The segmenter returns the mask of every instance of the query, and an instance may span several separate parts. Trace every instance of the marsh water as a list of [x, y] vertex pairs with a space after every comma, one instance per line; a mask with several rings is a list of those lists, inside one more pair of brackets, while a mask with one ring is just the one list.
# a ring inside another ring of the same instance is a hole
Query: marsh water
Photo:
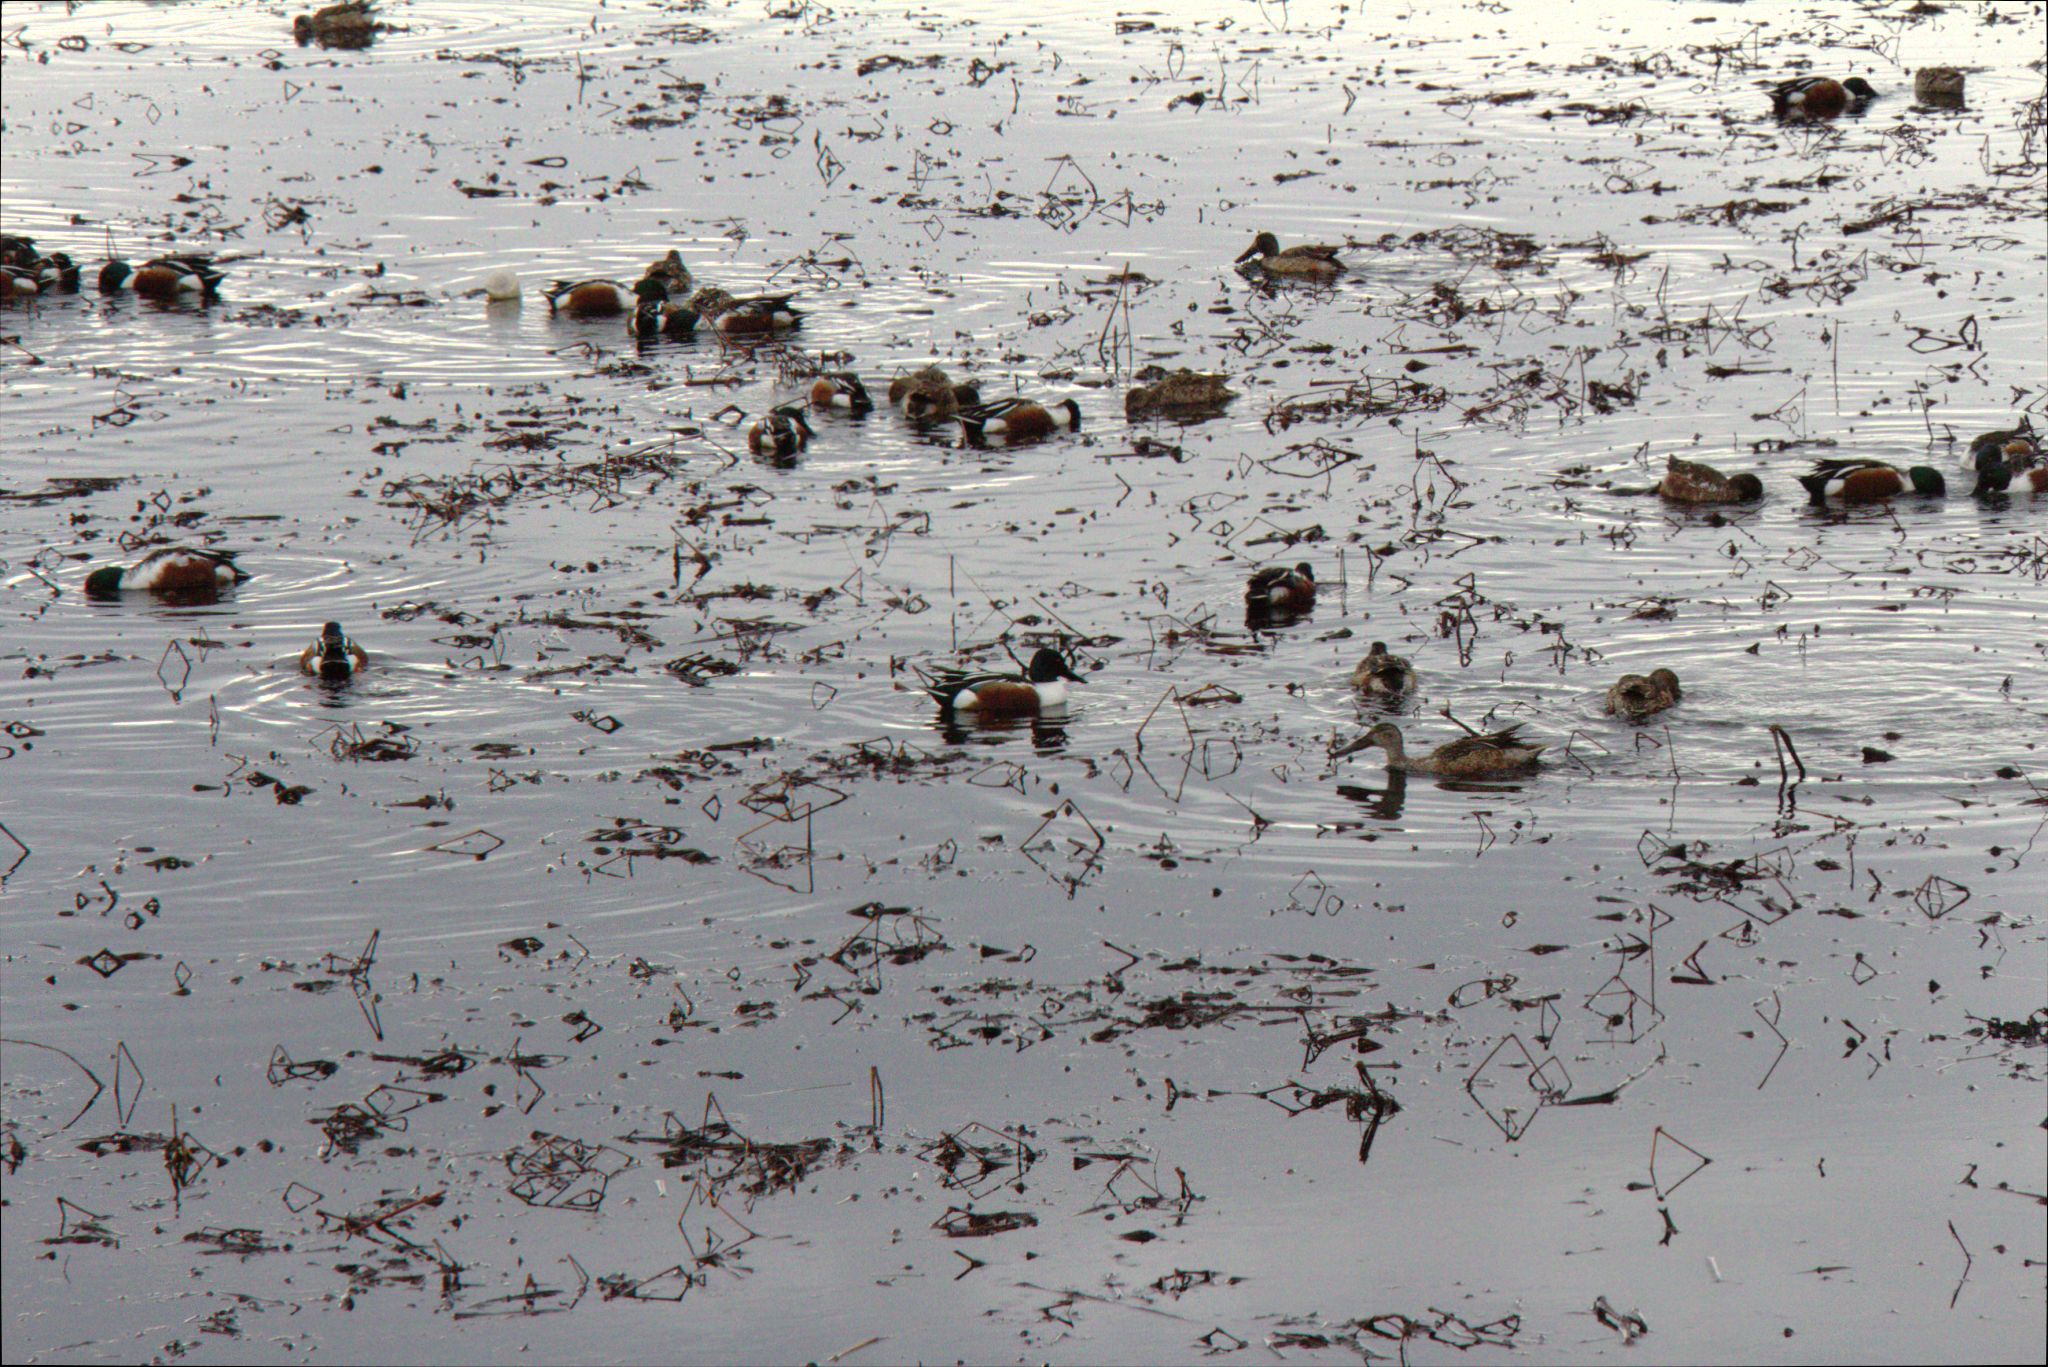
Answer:
[[[2044, 14], [2041, 6], [1374, 4], [1174, 6], [388, 5], [367, 48], [295, 47], [286, 10], [238, 5], [7, 6], [3, 227], [86, 262], [196, 250], [233, 258], [217, 303], [164, 308], [85, 289], [0, 314], [0, 859], [5, 1349], [8, 1360], [1150, 1361], [2039, 1360], [2043, 1335], [2048, 494], [1971, 498], [1968, 439], [2045, 411]], [[1077, 400], [1081, 430], [1030, 446], [970, 448], [957, 428], [823, 414], [795, 459], [755, 460], [744, 431], [822, 367], [887, 379], [933, 361], [992, 396]], [[552, 318], [546, 281], [637, 274], [673, 248], [700, 283], [797, 293], [804, 323], [780, 347], [633, 341], [619, 322]], [[1045, 643], [1071, 651], [1086, 681], [1063, 714], [1005, 726], [940, 719], [916, 671], [1021, 660]], [[1551, 748], [1535, 772], [1477, 784], [1388, 774], [1382, 751], [1330, 752], [1387, 719], [1417, 748], [1512, 723]], [[235, 551], [251, 579], [213, 603], [87, 599], [85, 573], [173, 542]], [[1937, 467], [1950, 496], [1814, 508], [1793, 478], [1824, 455]], [[1150, 364], [1226, 373], [1240, 397], [1203, 421], [1126, 420], [1122, 395]], [[1270, 288], [1230, 268], [1256, 232], [1346, 245], [1335, 284]], [[1805, 71], [1869, 77], [1880, 98], [1832, 124], [1773, 121], [1766, 86]], [[1648, 496], [1670, 455], [1761, 475], [1764, 501], [1696, 512]], [[1247, 619], [1248, 574], [1305, 560], [1323, 587], [1304, 617]], [[1682, 702], [1638, 726], [1602, 710], [1615, 678], [1662, 665], [1683, 679]], [[1348, 676], [1374, 640], [1415, 662], [1413, 698], [1362, 702]], [[332, 619], [370, 652], [345, 684], [306, 677], [298, 653]], [[1964, 69], [1960, 109], [1915, 104], [1914, 69]], [[492, 269], [518, 273], [522, 303], [481, 297]]]

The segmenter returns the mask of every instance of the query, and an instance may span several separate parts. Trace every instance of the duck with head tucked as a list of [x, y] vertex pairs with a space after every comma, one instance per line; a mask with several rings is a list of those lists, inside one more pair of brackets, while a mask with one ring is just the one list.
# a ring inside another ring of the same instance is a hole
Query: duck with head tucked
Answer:
[[1363, 693], [1388, 697], [1400, 697], [1415, 688], [1416, 674], [1408, 659], [1389, 653], [1383, 642], [1373, 642], [1366, 657], [1355, 668], [1351, 677], [1354, 688]]
[[212, 601], [222, 592], [252, 577], [235, 564], [235, 552], [172, 546], [155, 549], [131, 566], [105, 566], [90, 572], [83, 587], [88, 598], [111, 599], [130, 593], [144, 593], [190, 601]]
[[1357, 740], [1331, 751], [1333, 760], [1376, 746], [1386, 750], [1388, 769], [1412, 773], [1426, 773], [1446, 777], [1479, 778], [1514, 772], [1536, 766], [1546, 745], [1519, 740], [1520, 723], [1495, 732], [1469, 735], [1450, 742], [1423, 756], [1410, 756], [1405, 752], [1402, 732], [1394, 723], [1381, 722]]
[[[1034, 400], [1013, 397], [961, 408], [957, 414], [967, 443], [975, 447], [985, 446], [990, 436], [1012, 445], [1040, 440], [1061, 430], [1062, 425], [1047, 407]], [[1065, 430], [1078, 431], [1081, 424], [1081, 411], [1075, 400], [1068, 398], [1052, 407], [1066, 413]]]
[[1669, 668], [1657, 668], [1647, 675], [1625, 674], [1610, 688], [1606, 696], [1605, 711], [1639, 722], [1674, 705], [1682, 696], [1678, 676]]
[[845, 371], [821, 374], [813, 382], [807, 396], [812, 407], [822, 409], [831, 409], [856, 416], [870, 412], [874, 406], [868, 391], [857, 375]]
[[1127, 417], [1133, 420], [1149, 416], [1182, 417], [1207, 415], [1221, 409], [1238, 394], [1228, 387], [1223, 375], [1198, 372], [1184, 368], [1169, 373], [1156, 366], [1140, 372], [1138, 378], [1148, 381], [1127, 392], [1125, 403]]
[[109, 260], [101, 267], [97, 286], [104, 294], [127, 289], [138, 295], [163, 302], [207, 302], [216, 298], [223, 277], [213, 257], [201, 254], [179, 254], [150, 259], [138, 267], [120, 259]]
[[1263, 231], [1256, 235], [1254, 243], [1235, 259], [1240, 270], [1274, 279], [1319, 282], [1332, 282], [1347, 269], [1337, 255], [1340, 248], [1334, 245], [1302, 243], [1282, 250], [1274, 233]]

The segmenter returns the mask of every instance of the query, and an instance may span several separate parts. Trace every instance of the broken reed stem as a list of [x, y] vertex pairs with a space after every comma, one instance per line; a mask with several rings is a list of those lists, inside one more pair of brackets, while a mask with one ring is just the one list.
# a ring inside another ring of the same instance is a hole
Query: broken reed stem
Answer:
[[1797, 768], [1799, 780], [1804, 781], [1808, 775], [1788, 732], [1779, 724], [1771, 724], [1769, 728], [1774, 742], [1774, 749], [1781, 771], [1781, 782], [1789, 781], [1790, 776], [1785, 763], [1785, 757], [1789, 752], [1793, 765]]

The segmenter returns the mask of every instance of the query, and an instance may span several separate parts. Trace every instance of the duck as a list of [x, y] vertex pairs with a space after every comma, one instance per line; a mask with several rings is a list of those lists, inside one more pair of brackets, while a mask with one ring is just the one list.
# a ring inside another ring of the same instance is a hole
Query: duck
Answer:
[[1324, 244], [1298, 244], [1282, 251], [1274, 234], [1264, 231], [1257, 234], [1251, 247], [1235, 259], [1240, 268], [1270, 277], [1324, 281], [1333, 280], [1347, 269], [1337, 257], [1338, 247]]
[[324, 47], [357, 49], [369, 46], [380, 27], [375, 12], [374, 0], [341, 0], [310, 13], [296, 16], [293, 21], [294, 40], [301, 47], [317, 42]]
[[945, 669], [930, 672], [926, 689], [945, 714], [972, 712], [984, 717], [1030, 716], [1065, 708], [1068, 682], [1084, 684], [1088, 681], [1074, 671], [1059, 651], [1044, 646], [1035, 652], [1023, 674]]
[[1362, 693], [1400, 696], [1414, 689], [1417, 674], [1406, 658], [1390, 654], [1383, 642], [1373, 642], [1366, 657], [1352, 670], [1353, 687]]
[[2023, 469], [2038, 462], [2042, 454], [2040, 439], [2032, 427], [2030, 419], [2024, 417], [2016, 427], [1983, 433], [1972, 440], [1970, 447], [1973, 462], [1980, 458], [1982, 452], [1988, 448], [1996, 449], [2014, 469]]
[[1149, 415], [1197, 412], [1218, 409], [1236, 397], [1237, 393], [1228, 387], [1224, 375], [1198, 372], [1184, 368], [1169, 373], [1153, 366], [1138, 377], [1150, 381], [1128, 391], [1125, 400], [1127, 418], [1135, 419]]
[[215, 298], [223, 276], [212, 257], [200, 254], [179, 254], [153, 258], [136, 267], [118, 258], [109, 260], [102, 266], [97, 280], [100, 292], [110, 293], [127, 289], [141, 296], [162, 301], [198, 300], [203, 302]]
[[891, 379], [888, 392], [889, 404], [901, 410], [907, 420], [918, 423], [932, 423], [952, 420], [957, 417], [961, 408], [979, 404], [979, 389], [971, 382], [955, 384], [943, 369], [933, 364]]
[[85, 581], [84, 592], [89, 598], [112, 599], [132, 591], [208, 600], [252, 577], [235, 564], [235, 553], [201, 548], [163, 547], [152, 551], [131, 566], [106, 566], [93, 570]]
[[[969, 445], [984, 446], [989, 436], [998, 436], [1007, 444], [1035, 441], [1053, 434], [1060, 429], [1060, 422], [1047, 407], [1033, 400], [1012, 397], [959, 408], [957, 415]], [[1070, 397], [1053, 406], [1066, 412], [1066, 430], [1077, 431], [1081, 423], [1081, 409]]]
[[1704, 463], [1682, 460], [1674, 456], [1667, 459], [1667, 470], [1656, 491], [1667, 501], [1690, 505], [1721, 504], [1752, 501], [1763, 497], [1763, 486], [1757, 475], [1745, 472], [1730, 476]]
[[1823, 76], [1806, 76], [1778, 83], [1771, 90], [1773, 113], [1780, 118], [1830, 119], [1853, 107], [1858, 109], [1879, 93], [1861, 76], [1853, 76], [1840, 80]]
[[1913, 77], [1916, 102], [1929, 107], [1960, 108], [1964, 102], [1965, 78], [1963, 71], [1951, 66], [1936, 66], [1918, 69]]
[[808, 396], [811, 407], [826, 409], [835, 409], [857, 415], [869, 412], [875, 407], [862, 381], [850, 372], [833, 372], [818, 376], [811, 385]]
[[12, 264], [0, 265], [0, 300], [7, 302], [25, 302], [36, 298], [43, 292], [41, 281], [33, 266], [19, 266]]
[[790, 403], [775, 408], [754, 423], [749, 429], [747, 438], [750, 451], [757, 456], [772, 459], [784, 459], [802, 450], [814, 434], [807, 422], [802, 404]]
[[801, 323], [801, 312], [790, 305], [793, 294], [736, 296], [715, 286], [704, 286], [689, 299], [689, 306], [721, 336], [757, 336], [770, 335], [796, 327]]
[[1673, 706], [1682, 696], [1678, 676], [1669, 668], [1657, 668], [1648, 675], [1626, 674], [1610, 687], [1606, 696], [1605, 711], [1639, 721]]
[[1813, 503], [1821, 504], [1832, 498], [1844, 503], [1864, 503], [1881, 501], [1906, 491], [1929, 497], [1946, 495], [1946, 483], [1940, 472], [1928, 466], [1914, 466], [1904, 471], [1884, 462], [1866, 459], [1823, 459], [1815, 462], [1812, 473], [1798, 477], [1799, 483], [1807, 490]]
[[677, 250], [671, 248], [662, 259], [651, 264], [644, 273], [643, 278], [660, 280], [671, 299], [685, 299], [691, 291], [692, 278], [688, 269]]
[[0, 266], [24, 268], [32, 268], [42, 257], [36, 246], [34, 239], [25, 235], [12, 233], [0, 233]]
[[543, 292], [553, 311], [579, 318], [606, 317], [631, 314], [636, 311], [640, 296], [619, 281], [606, 278], [589, 278], [575, 281], [557, 279]]
[[1362, 737], [1331, 752], [1334, 760], [1377, 745], [1386, 751], [1388, 769], [1411, 773], [1425, 773], [1451, 777], [1482, 777], [1527, 768], [1537, 764], [1546, 745], [1519, 740], [1520, 723], [1492, 733], [1468, 735], [1448, 743], [1423, 756], [1407, 756], [1400, 727], [1386, 721], [1375, 726]]
[[1260, 569], [1251, 576], [1245, 591], [1245, 602], [1251, 609], [1300, 612], [1313, 607], [1317, 591], [1312, 566], [1304, 562], [1290, 568], [1273, 566]]
[[2011, 455], [2008, 447], [1993, 443], [1978, 447], [1974, 464], [1978, 476], [1971, 495], [1979, 498], [2011, 491], [2031, 494], [2048, 492], [2048, 464], [2038, 463], [2031, 454]]
[[320, 635], [300, 654], [299, 662], [302, 672], [330, 680], [346, 679], [367, 664], [367, 653], [352, 639], [348, 637], [339, 621], [329, 621], [323, 625]]
[[644, 342], [660, 337], [680, 340], [693, 336], [698, 320], [697, 314], [686, 306], [672, 301], [666, 284], [661, 277], [650, 273], [633, 287], [637, 302], [634, 311], [627, 319], [628, 331]]

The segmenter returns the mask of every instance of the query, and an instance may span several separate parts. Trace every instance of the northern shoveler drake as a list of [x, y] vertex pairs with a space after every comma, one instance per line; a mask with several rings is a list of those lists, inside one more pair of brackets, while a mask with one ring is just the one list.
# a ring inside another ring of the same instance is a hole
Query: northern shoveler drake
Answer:
[[381, 27], [375, 13], [374, 0], [342, 0], [309, 13], [296, 16], [293, 21], [294, 40], [301, 47], [317, 42], [323, 47], [358, 49], [368, 47]]
[[1973, 439], [1970, 447], [1973, 464], [1987, 448], [1999, 451], [2007, 463], [2015, 469], [2023, 469], [2040, 461], [2042, 454], [2040, 438], [2031, 425], [2030, 419], [2022, 418], [2021, 423], [2013, 428], [1987, 432]]
[[556, 280], [544, 293], [553, 311], [581, 318], [605, 317], [631, 314], [637, 307], [640, 296], [623, 284], [613, 279], [592, 278], [578, 281]]
[[644, 342], [660, 337], [683, 339], [693, 336], [698, 320], [696, 313], [683, 304], [672, 302], [665, 282], [660, 277], [649, 274], [635, 285], [636, 308], [627, 321], [629, 331]]
[[340, 622], [330, 621], [325, 623], [319, 636], [301, 654], [299, 661], [302, 672], [331, 680], [345, 679], [367, 664], [367, 653], [352, 639], [347, 636]]
[[234, 564], [234, 553], [197, 548], [163, 547], [151, 552], [130, 567], [104, 566], [89, 573], [83, 590], [91, 598], [115, 598], [129, 592], [145, 592], [164, 596], [209, 599], [251, 577]]
[[1879, 93], [1859, 75], [1838, 81], [1831, 77], [1807, 76], [1779, 83], [1770, 90], [1774, 114], [1781, 118], [1832, 119], [1852, 107], [1860, 108]]
[[[957, 414], [969, 445], [983, 446], [991, 435], [1011, 444], [1040, 440], [1060, 430], [1061, 424], [1045, 406], [1031, 400], [1013, 397], [986, 403], [961, 407]], [[1066, 430], [1077, 431], [1081, 423], [1081, 409], [1070, 397], [1053, 406], [1066, 412]]]
[[1282, 251], [1274, 234], [1263, 231], [1257, 234], [1252, 245], [1236, 259], [1236, 264], [1244, 269], [1258, 272], [1270, 277], [1324, 281], [1333, 280], [1347, 269], [1337, 256], [1338, 246], [1322, 244], [1298, 244]]
[[1035, 651], [1023, 675], [994, 672], [972, 672], [948, 669], [929, 672], [926, 691], [937, 701], [943, 713], [973, 712], [981, 716], [1029, 716], [1064, 708], [1067, 698], [1066, 682], [1086, 684], [1058, 651], [1046, 646]]
[[1373, 642], [1365, 659], [1354, 668], [1352, 679], [1354, 688], [1364, 693], [1397, 696], [1405, 694], [1415, 686], [1416, 674], [1407, 658], [1390, 654], [1383, 642]]
[[835, 409], [856, 414], [865, 414], [874, 408], [870, 395], [861, 380], [850, 372], [834, 372], [818, 376], [813, 382], [807, 396], [812, 408]]
[[34, 268], [7, 264], [0, 266], [0, 301], [11, 302], [32, 300], [43, 292], [41, 282]]
[[1679, 681], [1675, 673], [1667, 668], [1658, 668], [1646, 676], [1634, 674], [1624, 675], [1610, 688], [1606, 696], [1605, 711], [1639, 721], [1673, 706], [1682, 696]]
[[1153, 366], [1148, 372], [1140, 372], [1139, 378], [1150, 381], [1127, 392], [1125, 403], [1127, 417], [1133, 419], [1156, 414], [1192, 413], [1218, 409], [1238, 395], [1227, 386], [1224, 375], [1197, 372], [1184, 368], [1168, 373]]
[[2048, 464], [2039, 463], [2030, 453], [2017, 456], [2009, 455], [2007, 446], [1995, 443], [1978, 446], [1974, 464], [1978, 476], [1972, 495], [1982, 497], [2011, 491], [2029, 493], [2048, 492]]
[[932, 423], [951, 420], [957, 417], [961, 408], [977, 405], [980, 401], [978, 388], [972, 383], [954, 384], [943, 370], [936, 366], [925, 366], [906, 375], [899, 375], [891, 380], [888, 394], [891, 405], [901, 410], [907, 420], [919, 423]]
[[748, 431], [748, 446], [753, 455], [774, 459], [786, 458], [802, 450], [814, 434], [807, 422], [802, 404], [791, 403], [779, 406], [755, 422]]
[[689, 301], [690, 307], [720, 335], [741, 337], [771, 335], [800, 325], [801, 313], [789, 304], [794, 294], [735, 296], [714, 286], [705, 286], [697, 291]]
[[1667, 459], [1667, 470], [1656, 492], [1668, 501], [1691, 505], [1720, 504], [1752, 501], [1763, 497], [1763, 486], [1757, 475], [1745, 472], [1729, 476], [1706, 464], [1682, 460], [1674, 456]]
[[1949, 66], [1920, 68], [1915, 72], [1914, 83], [1915, 98], [1922, 105], [1947, 108], [1960, 108], [1964, 102], [1965, 79], [1963, 71]]
[[154, 258], [135, 268], [121, 259], [111, 259], [102, 266], [98, 279], [98, 288], [103, 292], [115, 292], [125, 288], [141, 296], [162, 301], [203, 301], [215, 298], [223, 278], [212, 257], [196, 254], [182, 254]]
[[1304, 611], [1314, 606], [1317, 588], [1311, 564], [1303, 562], [1291, 568], [1273, 566], [1258, 570], [1251, 576], [1245, 591], [1245, 602], [1250, 608], [1283, 611]]
[[650, 265], [645, 272], [643, 278], [657, 279], [663, 284], [670, 298], [681, 301], [690, 295], [692, 281], [690, 273], [677, 250], [671, 248], [662, 259]]
[[1946, 495], [1946, 483], [1940, 472], [1928, 466], [1914, 466], [1904, 471], [1881, 461], [1857, 459], [1824, 459], [1814, 462], [1813, 473], [1797, 477], [1815, 504], [1821, 504], [1831, 498], [1844, 503], [1881, 502], [1905, 491], [1928, 496]]
[[24, 235], [11, 233], [0, 233], [0, 266], [27, 268], [32, 267], [41, 257], [33, 238]]
[[1385, 749], [1388, 769], [1453, 777], [1483, 777], [1523, 769], [1537, 764], [1546, 745], [1529, 743], [1518, 738], [1519, 723], [1493, 733], [1468, 735], [1439, 747], [1426, 756], [1407, 756], [1402, 734], [1395, 724], [1384, 722], [1373, 727], [1364, 737], [1332, 751], [1332, 760], [1375, 746]]

